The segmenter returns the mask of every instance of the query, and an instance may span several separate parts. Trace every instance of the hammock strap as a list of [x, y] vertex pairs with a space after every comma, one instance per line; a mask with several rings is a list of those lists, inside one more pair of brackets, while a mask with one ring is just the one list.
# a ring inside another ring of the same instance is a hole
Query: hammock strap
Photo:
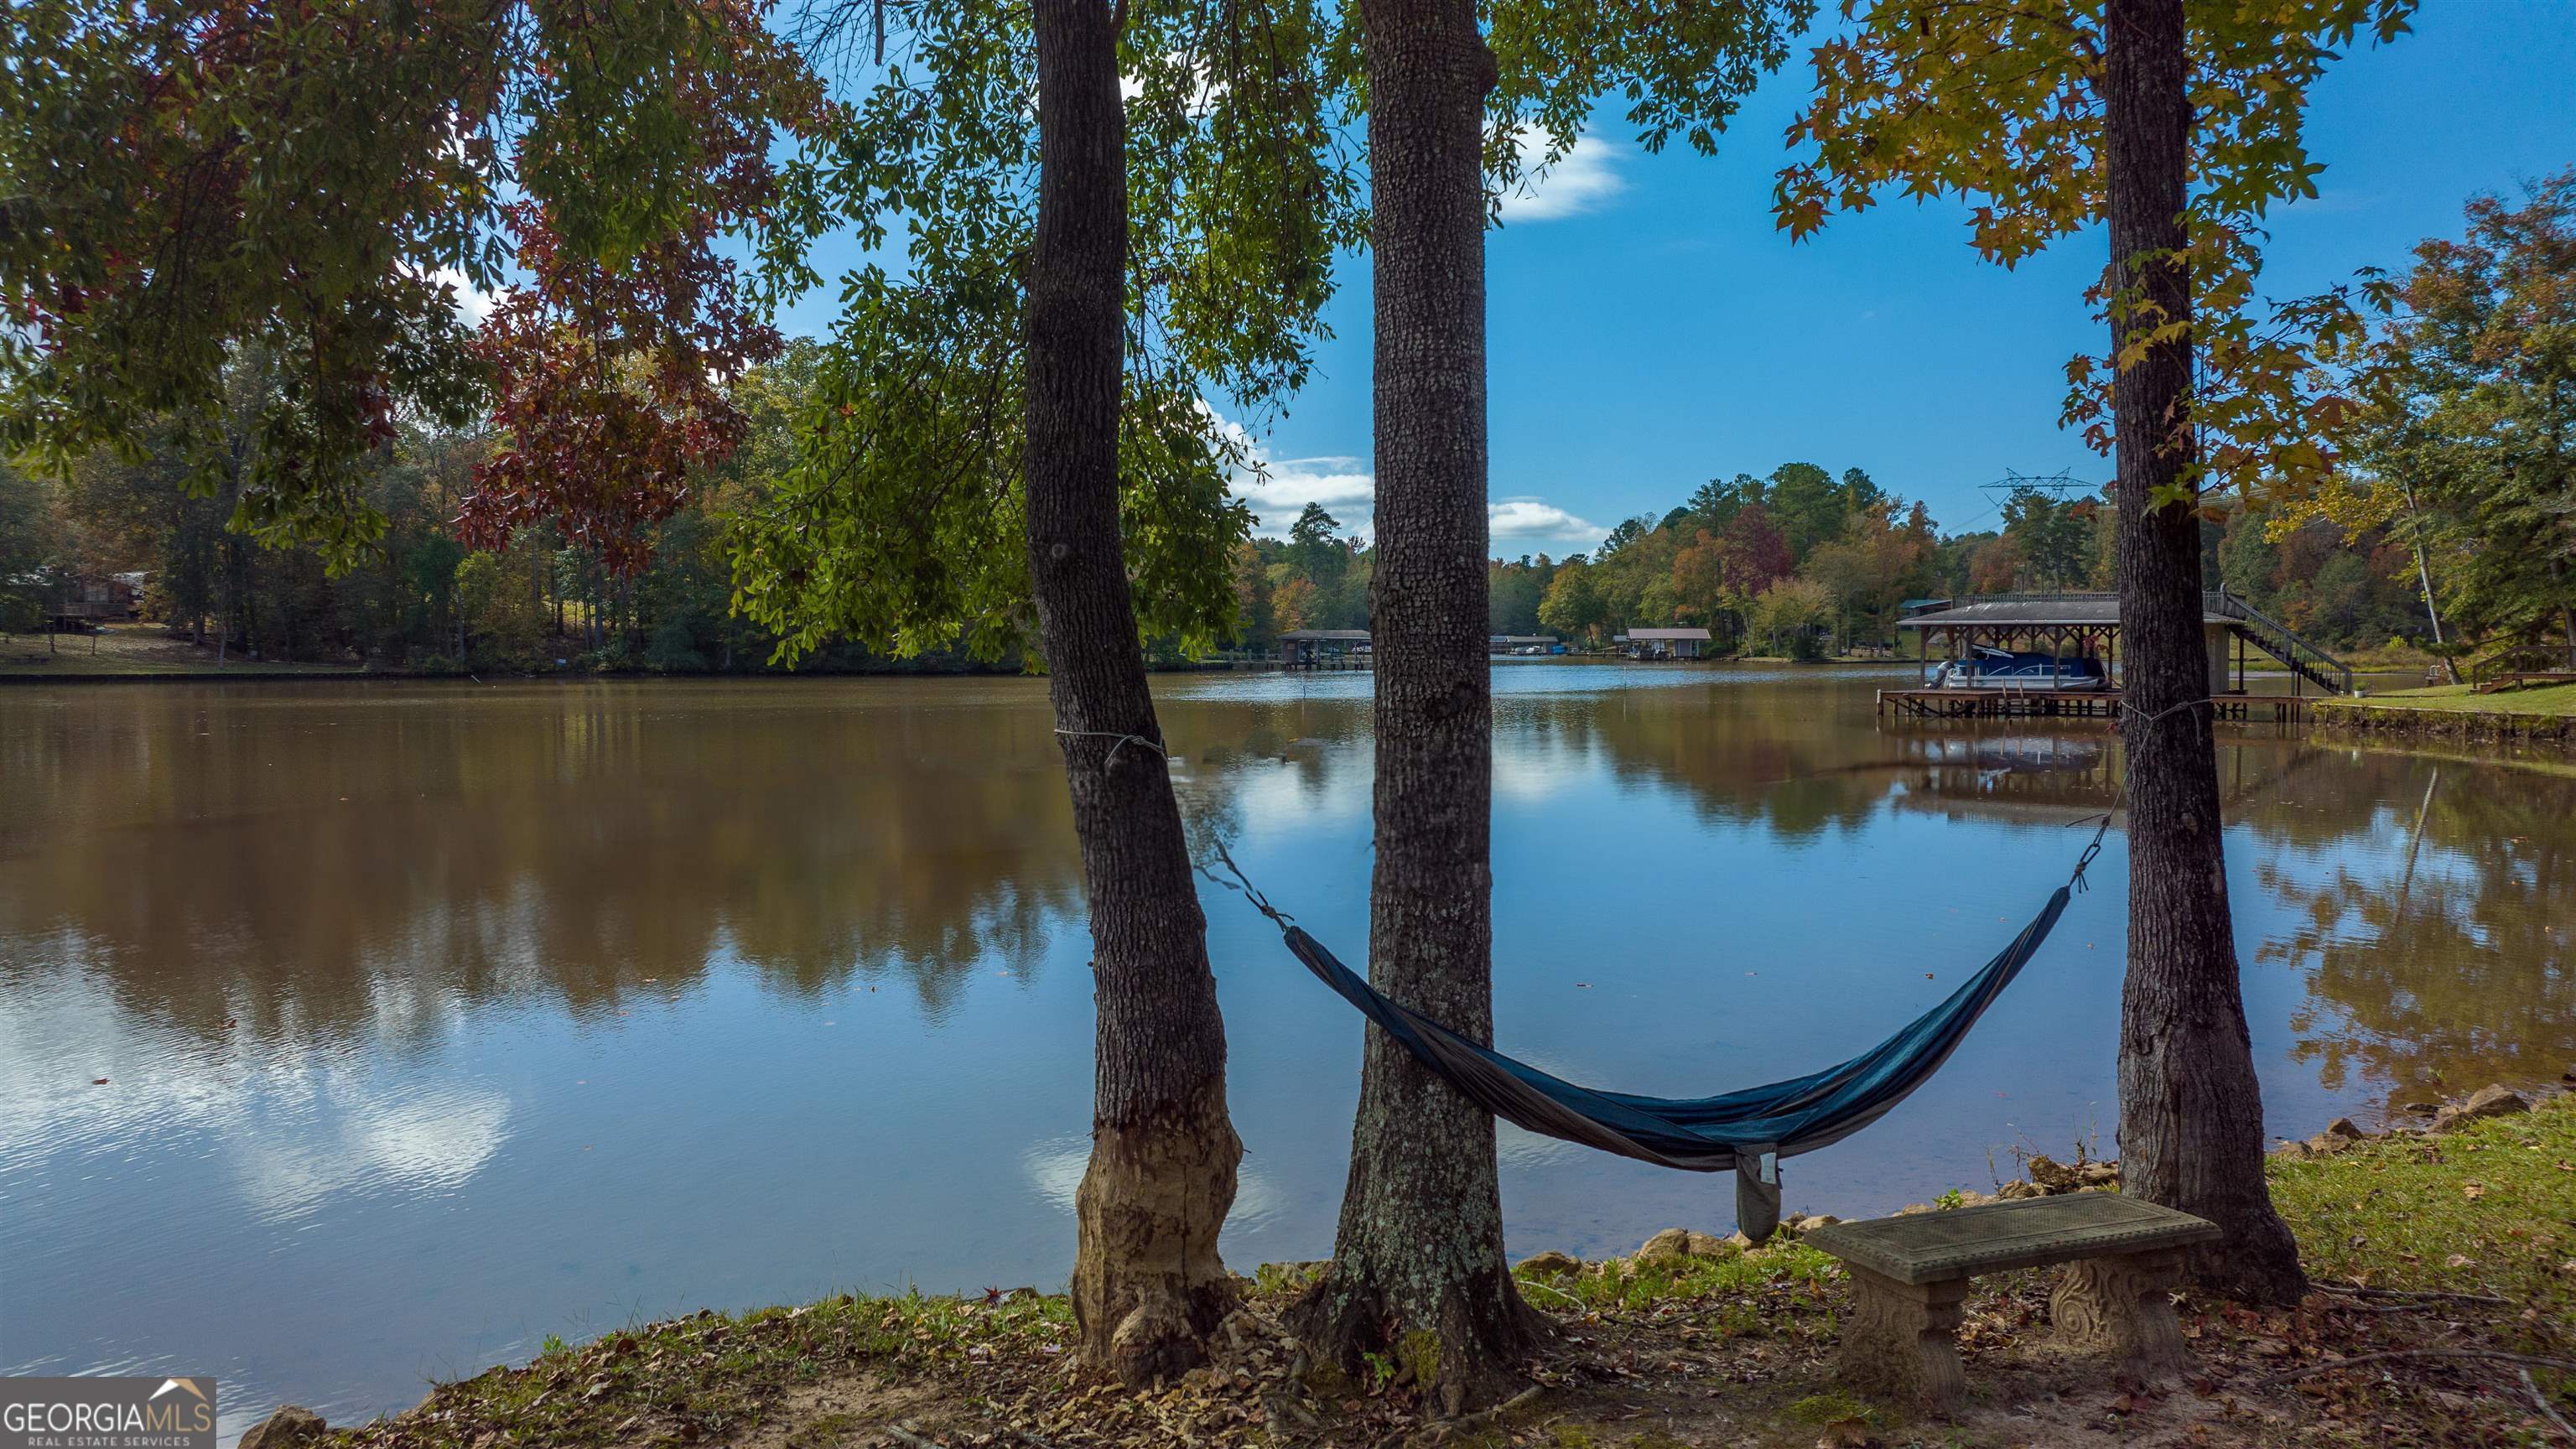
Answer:
[[1783, 1186], [1776, 1144], [1758, 1144], [1739, 1148], [1735, 1176], [1736, 1218], [1739, 1229], [1756, 1245], [1766, 1242], [1778, 1227], [1783, 1199]]
[[1198, 872], [1212, 883], [1241, 895], [1261, 914], [1285, 930], [1295, 922], [1293, 916], [1273, 906], [1266, 896], [1254, 886], [1231, 856], [1222, 839], [1213, 839], [1210, 845], [1218, 860], [1232, 877], [1231, 881], [1219, 877], [1202, 863], [1196, 866]]

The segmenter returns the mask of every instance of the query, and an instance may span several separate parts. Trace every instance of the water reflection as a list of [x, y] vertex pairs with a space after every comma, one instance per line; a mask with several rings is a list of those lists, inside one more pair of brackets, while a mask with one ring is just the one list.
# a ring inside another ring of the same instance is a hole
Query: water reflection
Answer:
[[[1024, 680], [881, 680], [820, 683], [42, 689], [0, 692], [0, 1199], [9, 1237], [0, 1372], [216, 1370], [233, 1417], [291, 1393], [341, 1417], [407, 1404], [424, 1373], [468, 1371], [641, 1314], [914, 1282], [936, 1289], [1061, 1280], [1088, 1125], [1090, 992], [1077, 860], [1043, 686]], [[2056, 886], [2122, 778], [2117, 740], [2100, 725], [1879, 727], [1868, 677], [1810, 671], [1537, 665], [1496, 670], [1496, 1019], [1514, 1052], [1577, 1079], [1675, 1095], [1721, 1090], [1837, 1061], [1938, 999]], [[2282, 1130], [2575, 1061], [2576, 777], [2308, 745], [2272, 728], [2221, 736], [2231, 875], [2266, 1107]], [[1989, 1152], [2109, 1130], [2124, 869], [2117, 835], [2055, 942], [1898, 1124], [1798, 1162], [1789, 1205], [1866, 1214], [1981, 1179]], [[1223, 839], [1267, 890], [1352, 959], [1366, 951], [1371, 707], [1365, 675], [1169, 678], [1158, 689], [1192, 831]], [[1231, 1095], [1250, 1154], [1225, 1251], [1238, 1262], [1318, 1256], [1329, 1244], [1356, 1085], [1357, 1022], [1284, 959], [1267, 924], [1211, 891], [1212, 950], [1233, 1038]], [[1724, 1187], [1505, 1132], [1505, 1194], [1515, 1247], [1610, 1251], [1677, 1221], [1723, 1228]]]
[[389, 1046], [437, 1030], [453, 1004], [506, 996], [547, 996], [578, 1015], [613, 1011], [641, 984], [682, 987], [725, 956], [753, 962], [783, 988], [810, 993], [851, 976], [902, 982], [935, 1018], [978, 965], [1034, 970], [1052, 922], [1078, 902], [1079, 870], [1046, 721], [1016, 690], [980, 697], [971, 683], [936, 697], [902, 682], [859, 700], [685, 685], [503, 688], [467, 695], [432, 685], [252, 696], [211, 691], [75, 690], [1, 716], [0, 767], [13, 803], [0, 838], [0, 935], [55, 935], [61, 957], [113, 980], [120, 1003], [202, 1032], [321, 1038], [360, 1031]]
[[2266, 858], [2260, 877], [2293, 915], [2288, 929], [2263, 944], [2262, 957], [2300, 970], [2311, 999], [2294, 1017], [2298, 1060], [2312, 1064], [2326, 1088], [2367, 1087], [2379, 1107], [2490, 1082], [2547, 1078], [2576, 1063], [2576, 869], [2571, 869], [2570, 821], [2576, 821], [2576, 779], [2379, 754], [2356, 754], [2339, 762], [2346, 789], [2302, 789], [2266, 819], [2267, 835], [2288, 847]]

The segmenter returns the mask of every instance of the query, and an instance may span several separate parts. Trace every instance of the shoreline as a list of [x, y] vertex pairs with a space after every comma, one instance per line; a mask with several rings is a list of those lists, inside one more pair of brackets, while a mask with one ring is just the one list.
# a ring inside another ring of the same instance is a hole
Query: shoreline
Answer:
[[[2576, 750], [2576, 710], [2549, 708], [2522, 710], [2511, 708], [2514, 692], [2479, 697], [2497, 701], [2496, 706], [2428, 707], [2403, 703], [2408, 696], [2384, 696], [2373, 699], [2321, 701], [2311, 706], [2310, 736], [2428, 741], [2451, 744]], [[2536, 689], [2525, 693], [2553, 696], [2571, 691]]]
[[[611, 670], [565, 669], [540, 672], [393, 670], [347, 666], [305, 665], [297, 666], [202, 667], [159, 670], [81, 670], [49, 675], [38, 670], [0, 668], [0, 686], [163, 684], [304, 683], [560, 683], [723, 680], [730, 681], [797, 681], [875, 678], [1034, 678], [1021, 669], [993, 666], [850, 668], [803, 671], [680, 671], [645, 669]], [[1189, 674], [1235, 672], [1234, 665], [1219, 662], [1148, 666], [1148, 674]]]
[[[1973, 1397], [1947, 1424], [1921, 1426], [1907, 1410], [1853, 1394], [1834, 1373], [1839, 1324], [1850, 1316], [1848, 1271], [1800, 1237], [1831, 1218], [1793, 1213], [1766, 1245], [1669, 1228], [1627, 1255], [1594, 1263], [1543, 1251], [1512, 1268], [1523, 1294], [1556, 1328], [1525, 1389], [1495, 1410], [1445, 1417], [1396, 1362], [1354, 1377], [1308, 1363], [1280, 1318], [1320, 1264], [1269, 1264], [1238, 1280], [1240, 1303], [1212, 1341], [1214, 1362], [1173, 1382], [1127, 1392], [1075, 1366], [1067, 1299], [1028, 1288], [960, 1295], [831, 1296], [812, 1303], [644, 1322], [435, 1387], [414, 1409], [335, 1430], [290, 1404], [245, 1434], [239, 1449], [488, 1449], [496, 1445], [732, 1445], [747, 1449], [912, 1449], [1011, 1444], [1053, 1449], [1300, 1445], [1779, 1446], [1937, 1442], [1959, 1445], [2277, 1444], [2305, 1425], [2340, 1428], [2308, 1443], [2372, 1445], [2402, 1418], [2416, 1443], [2465, 1446], [2541, 1436], [2576, 1400], [2576, 1228], [2544, 1210], [2576, 1157], [2576, 1063], [2562, 1080], [2521, 1094], [2492, 1085], [2415, 1123], [2368, 1134], [2340, 1119], [2304, 1143], [2283, 1143], [2266, 1158], [2275, 1200], [2299, 1237], [2313, 1289], [2296, 1309], [2251, 1309], [2185, 1296], [2181, 1306], [2196, 1373], [2161, 1393], [2141, 1392], [2051, 1341], [2047, 1269], [1976, 1279], [1960, 1341]], [[1905, 1214], [2117, 1187], [2116, 1164], [2032, 1160], [1994, 1195], [1955, 1191]], [[2555, 1365], [2517, 1383], [2517, 1365]]]
[[[41, 667], [0, 665], [0, 686], [60, 684], [471, 682], [478, 684], [666, 680], [790, 681], [873, 678], [1043, 678], [1017, 667], [959, 662], [922, 665], [889, 660], [884, 666], [783, 670], [560, 669], [537, 671], [481, 671], [371, 668], [351, 665], [309, 664], [223, 666], [201, 663], [158, 669], [72, 669], [50, 674]], [[1365, 672], [1351, 669], [1292, 669], [1272, 661], [1218, 660], [1148, 662], [1148, 675], [1255, 674], [1338, 675]], [[1891, 661], [1845, 659], [1810, 661], [1745, 658], [1690, 662], [1731, 665], [1793, 665], [1820, 670], [1886, 668]], [[1544, 659], [1492, 658], [1495, 667], [1627, 664], [1637, 662], [1610, 656], [1570, 655]]]

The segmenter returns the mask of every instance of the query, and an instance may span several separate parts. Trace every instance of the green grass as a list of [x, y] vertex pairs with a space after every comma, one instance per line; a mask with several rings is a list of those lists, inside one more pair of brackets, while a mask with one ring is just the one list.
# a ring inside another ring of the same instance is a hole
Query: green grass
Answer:
[[2546, 1099], [2531, 1113], [2479, 1122], [2453, 1133], [2373, 1140], [2328, 1158], [2272, 1161], [2270, 1175], [2274, 1201], [2300, 1241], [2304, 1263], [2318, 1282], [2361, 1282], [2376, 1288], [2498, 1295], [2534, 1310], [2509, 1317], [2505, 1335], [2532, 1352], [2566, 1354], [2576, 1339], [2576, 1096]]
[[2468, 686], [2458, 685], [2380, 693], [2361, 700], [2335, 701], [2335, 707], [2388, 708], [2556, 717], [2576, 716], [2576, 683], [2515, 689], [2488, 695], [2473, 694]]
[[1519, 1275], [1519, 1281], [1535, 1300], [1558, 1309], [1572, 1307], [1591, 1312], [1610, 1312], [1641, 1308], [1672, 1300], [1746, 1294], [1765, 1287], [1822, 1285], [1828, 1279], [1836, 1259], [1785, 1236], [1757, 1249], [1714, 1257], [1638, 1265], [1628, 1273], [1588, 1271], [1555, 1277]]
[[437, 1388], [422, 1412], [337, 1432], [334, 1444], [412, 1449], [490, 1449], [494, 1442], [554, 1446], [699, 1443], [752, 1429], [774, 1410], [785, 1391], [866, 1365], [962, 1375], [995, 1346], [1017, 1339], [1062, 1346], [1072, 1335], [1070, 1304], [1060, 1296], [1017, 1296], [995, 1303], [911, 1294], [884, 1298], [847, 1295], [798, 1308], [769, 1308], [734, 1316], [707, 1312], [615, 1333], [576, 1348], [556, 1344], [523, 1368], [502, 1367]]

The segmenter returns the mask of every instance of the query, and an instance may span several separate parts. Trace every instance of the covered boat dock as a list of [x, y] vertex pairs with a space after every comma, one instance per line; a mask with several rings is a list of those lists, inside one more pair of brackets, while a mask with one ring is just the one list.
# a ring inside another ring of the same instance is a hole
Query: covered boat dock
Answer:
[[[1879, 713], [1946, 718], [2017, 716], [2111, 716], [2117, 712], [2118, 688], [2074, 690], [1931, 686], [1931, 670], [1942, 660], [1968, 660], [1980, 648], [2098, 661], [2106, 678], [2116, 678], [2120, 629], [2117, 596], [2108, 592], [1988, 595], [1957, 601], [1932, 601], [1897, 624], [1922, 640], [1923, 687], [1879, 691]], [[2223, 589], [2205, 595], [2202, 624], [2216, 718], [2289, 720], [2303, 717], [2308, 697], [2350, 694], [2353, 678], [2348, 666]], [[2290, 691], [2285, 695], [2253, 694], [2247, 686], [2256, 653], [2289, 675]]]

